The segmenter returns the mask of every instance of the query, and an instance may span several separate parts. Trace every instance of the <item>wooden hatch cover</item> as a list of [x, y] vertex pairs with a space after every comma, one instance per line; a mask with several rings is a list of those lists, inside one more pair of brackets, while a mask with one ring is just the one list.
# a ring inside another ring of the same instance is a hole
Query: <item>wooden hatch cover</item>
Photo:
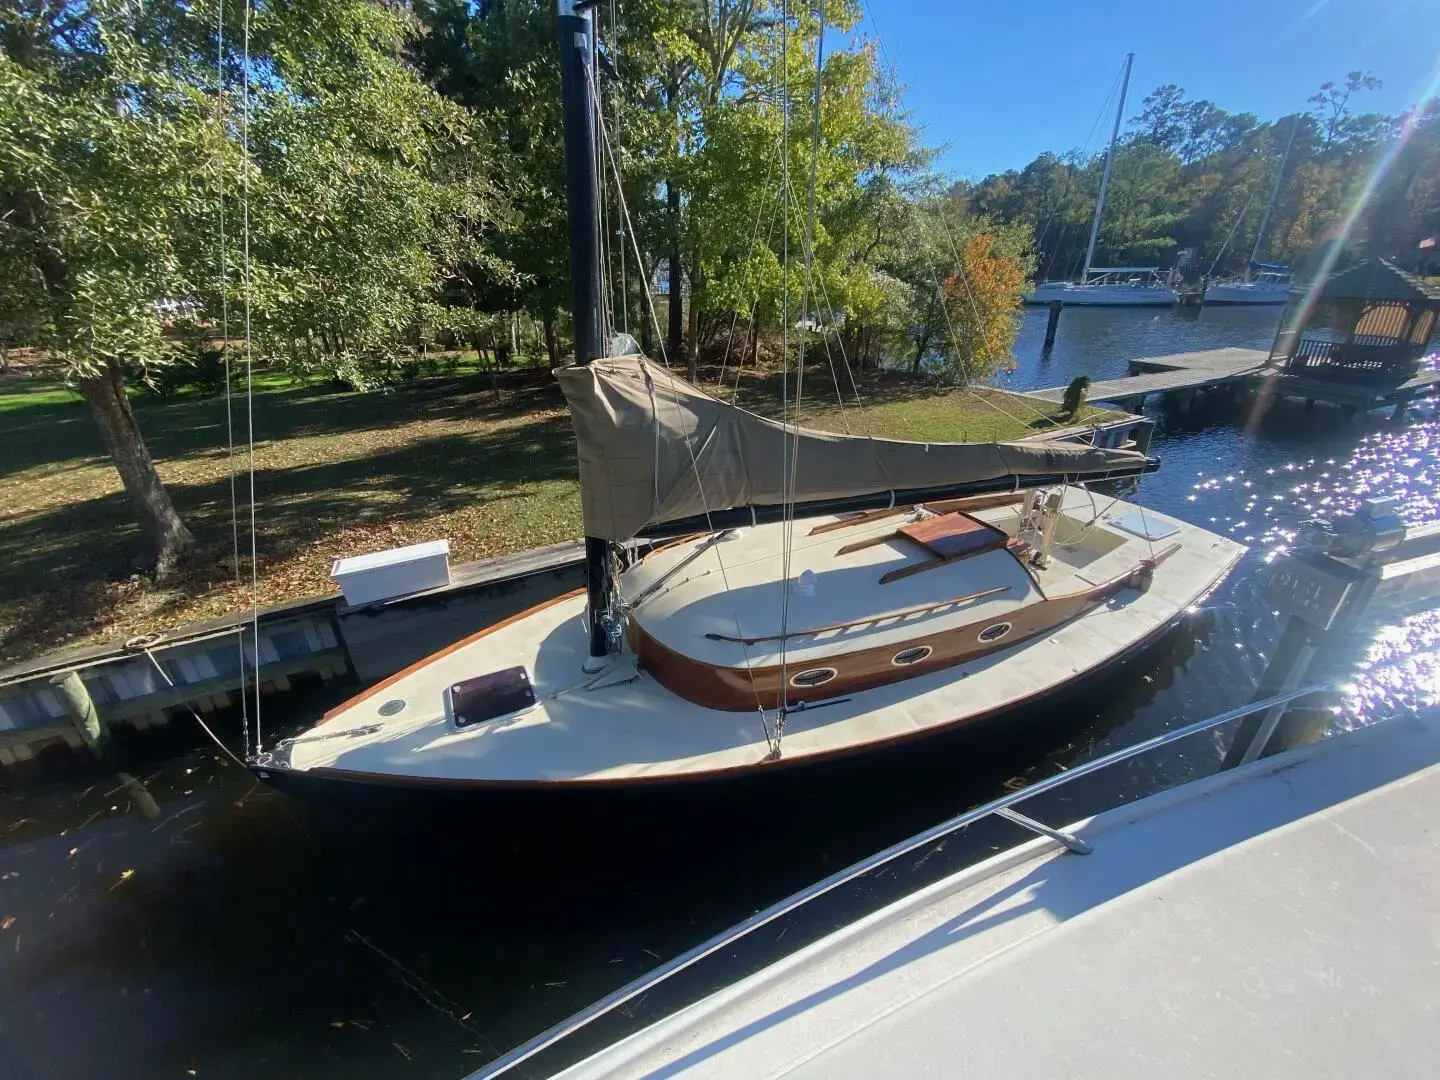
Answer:
[[934, 557], [929, 561], [904, 567], [884, 574], [879, 581], [883, 584], [976, 555], [1006, 547], [1010, 540], [1007, 534], [963, 512], [953, 512], [905, 524], [891, 533], [854, 542], [839, 549], [837, 556], [896, 540], [915, 544]]
[[897, 533], [927, 549], [938, 558], [950, 561], [1003, 547], [1008, 537], [1004, 532], [961, 512], [927, 518], [900, 526]]

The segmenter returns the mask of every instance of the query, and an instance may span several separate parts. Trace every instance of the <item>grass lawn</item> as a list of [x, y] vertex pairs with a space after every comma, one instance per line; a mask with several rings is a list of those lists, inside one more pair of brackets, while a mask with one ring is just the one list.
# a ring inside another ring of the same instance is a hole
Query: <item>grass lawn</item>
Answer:
[[[333, 558], [448, 536], [455, 563], [578, 538], [581, 528], [572, 431], [562, 398], [548, 373], [492, 394], [488, 376], [467, 374], [417, 380], [389, 393], [358, 393], [294, 384], [281, 375], [257, 376], [254, 400], [256, 518], [260, 604], [333, 591], [328, 571]], [[16, 375], [0, 377], [0, 664], [19, 661], [53, 649], [160, 630], [250, 607], [244, 397], [234, 401], [243, 583], [237, 582], [232, 550], [231, 475], [222, 398], [135, 396], [136, 415], [162, 478], [199, 544], [181, 573], [162, 587], [135, 571], [139, 539], [125, 496], [83, 400], [50, 379]], [[942, 391], [904, 376], [868, 377], [860, 386], [861, 405], [837, 405], [832, 383], [809, 376], [804, 422], [824, 429], [921, 440], [993, 440], [1034, 434], [1060, 421], [1042, 416], [1040, 403], [995, 391]], [[746, 376], [737, 401], [767, 415], [779, 414], [779, 379]]]

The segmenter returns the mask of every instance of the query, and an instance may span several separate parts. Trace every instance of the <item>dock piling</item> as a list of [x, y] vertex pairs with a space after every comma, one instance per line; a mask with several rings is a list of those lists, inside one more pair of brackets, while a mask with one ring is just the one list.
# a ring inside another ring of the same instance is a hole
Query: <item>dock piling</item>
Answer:
[[1053, 347], [1060, 316], [1063, 306], [1063, 302], [1059, 300], [1050, 300], [1048, 317], [1043, 346], [1044, 350], [1048, 351]]
[[65, 710], [85, 744], [96, 758], [102, 757], [109, 740], [109, 732], [99, 718], [98, 712], [79, 672], [72, 670], [52, 677], [50, 681]]

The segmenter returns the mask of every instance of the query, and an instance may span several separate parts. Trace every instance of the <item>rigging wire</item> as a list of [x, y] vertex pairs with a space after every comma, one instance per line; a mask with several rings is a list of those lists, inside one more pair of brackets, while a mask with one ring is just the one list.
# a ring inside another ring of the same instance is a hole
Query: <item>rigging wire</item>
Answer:
[[[750, 331], [756, 342], [756, 360], [758, 369], [758, 331], [754, 323], [758, 316], [760, 283], [757, 277], [751, 300]], [[777, 189], [766, 231], [765, 244], [769, 248], [773, 238], [776, 219], [781, 207], [782, 195]], [[737, 404], [740, 381], [743, 370], [743, 353], [735, 372], [735, 379], [731, 395], [731, 404]]]
[[[619, 168], [602, 113], [598, 118], [599, 142], [613, 172], [626, 234], [630, 241], [637, 266], [643, 265], [633, 222], [623, 190]], [[679, 416], [691, 467], [703, 506], [709, 532], [714, 535], [712, 514], [699, 468], [693, 441], [693, 431], [686, 425], [686, 411], [677, 407], [676, 411]], [[668, 358], [647, 276], [642, 275], [642, 295], [656, 339], [662, 363], [673, 392], [675, 377]], [[760, 722], [767, 744], [778, 755], [778, 742], [772, 735], [765, 708], [760, 698], [748, 649], [742, 641], [742, 654]], [[712, 547], [720, 571], [724, 595], [739, 638], [745, 635], [736, 608], [724, 560], [717, 546]], [[594, 82], [593, 70], [586, 76]]]
[[[780, 581], [781, 595], [781, 650], [780, 681], [778, 690], [775, 741], [771, 753], [779, 757], [788, 700], [788, 686], [784, 635], [788, 619], [790, 550], [785, 531], [792, 512], [793, 490], [787, 478], [791, 477], [789, 423], [789, 218], [791, 192], [789, 169], [791, 100], [789, 78], [789, 0], [782, 0], [781, 31], [782, 96], [781, 105], [782, 127], [782, 266], [781, 323], [782, 347], [782, 498], [782, 572]], [[803, 353], [800, 366], [803, 371]]]
[[[619, 267], [619, 293], [622, 329], [627, 335], [630, 330], [628, 307], [628, 280], [625, 244], [625, 221], [617, 214], [617, 226]], [[620, 79], [620, 33], [616, 0], [610, 0], [612, 62], [614, 67], [617, 84]], [[621, 146], [621, 92], [613, 94], [615, 142]], [[617, 188], [617, 211], [621, 198]], [[604, 175], [603, 166], [600, 171]]]
[[[753, 259], [758, 243], [760, 226], [774, 168], [774, 159], [768, 156], [766, 175], [757, 198], [755, 221], [747, 257]], [[729, 357], [733, 343], [735, 329], [738, 323], [739, 311], [738, 306], [733, 314], [717, 384], [723, 387]], [[757, 281], [752, 302], [752, 319], [754, 306], [758, 302], [759, 286]], [[737, 366], [736, 390], [738, 394], [738, 366], [743, 366], [743, 351]], [[774, 215], [772, 210], [771, 226], [773, 230]]]
[[[218, 250], [221, 350], [225, 386], [224, 393], [226, 420], [227, 455], [232, 535], [232, 566], [237, 592], [241, 585], [238, 496], [237, 491], [232, 394], [232, 367], [229, 347], [228, 306], [229, 277], [225, 211], [226, 127], [224, 0], [217, 0], [216, 45], [218, 145]], [[243, 748], [246, 759], [250, 757], [250, 727], [244, 637], [243, 632], [236, 636], [237, 660], [239, 674]]]
[[[599, 190], [598, 207], [598, 235], [599, 259], [602, 270], [603, 280], [599, 295], [603, 347], [608, 355], [614, 323], [612, 290], [614, 281], [613, 265], [611, 256], [606, 193], [609, 186], [601, 157], [601, 150], [596, 139], [593, 149], [594, 162]], [[599, 60], [599, 19], [597, 14], [594, 20], [595, 31], [591, 35], [591, 69], [598, 72]], [[600, 79], [597, 75], [593, 81], [595, 89], [593, 99], [596, 116], [603, 115], [603, 99]]]
[[[232, 760], [243, 769], [248, 769], [247, 764], [230, 749], [209, 726], [189, 701], [182, 702], [202, 729], [221, 750]], [[176, 685], [168, 672], [160, 663], [148, 647], [142, 650], [170, 688], [175, 689]], [[247, 736], [246, 751], [248, 756], [248, 734]], [[242, 697], [244, 693], [244, 687], [242, 682]]]
[[[961, 355], [959, 341], [937, 273], [934, 261], [930, 256], [929, 249], [922, 243], [916, 243], [925, 258], [936, 292], [936, 297], [945, 319], [949, 339], [958, 359]], [[941, 209], [936, 210], [957, 263], [957, 269], [975, 313], [977, 324], [980, 320], [977, 306], [947, 222]], [[999, 406], [989, 396], [976, 392], [970, 385], [961, 388], [971, 396], [1020, 426], [1026, 426], [1025, 422]], [[875, 39], [884, 62], [890, 66], [891, 61], [877, 22], [867, 0], [861, 0], [863, 8], [875, 31]], [[1029, 401], [1024, 394], [1010, 395], [1018, 399], [1040, 419], [1049, 420], [1049, 416]], [[921, 212], [918, 206], [909, 204], [913, 219], [918, 222]], [[1092, 125], [1091, 139], [1099, 122], [1097, 113], [1096, 125]], [[1112, 89], [1112, 97], [1119, 80], [1119, 75]], [[966, 372], [968, 377], [970, 367], [967, 363]]]
[[1217, 267], [1224, 256], [1241, 223], [1244, 219], [1254, 201], [1254, 195], [1252, 194], [1237, 215], [1220, 248], [1206, 273], [1207, 278], [1213, 275]]
[[250, 33], [252, 0], [244, 0], [243, 35], [243, 80], [241, 133], [242, 151], [243, 258], [244, 354], [246, 373], [246, 401], [248, 448], [250, 527], [250, 588], [254, 683], [255, 754], [258, 758], [262, 752], [260, 680], [260, 643], [258, 617], [258, 568], [256, 530], [255, 453], [253, 393], [253, 362], [251, 336], [250, 189], [250, 160], [249, 137], [251, 61], [250, 54]]
[[[797, 360], [795, 422], [787, 482], [788, 498], [784, 499], [782, 576], [784, 584], [780, 628], [780, 674], [781, 694], [779, 715], [777, 719], [777, 753], [782, 738], [788, 703], [788, 658], [789, 612], [800, 445], [800, 416], [803, 403], [804, 362], [811, 326], [811, 303], [813, 291], [817, 172], [822, 110], [825, 17], [825, 0], [819, 0], [815, 60], [815, 80], [807, 200], [807, 215], [803, 237], [804, 287], [802, 293], [802, 331]], [[839, 382], [832, 363], [831, 368], [839, 398]], [[787, 76], [786, 112], [790, 106]], [[785, 63], [788, 71], [788, 49]], [[843, 418], [843, 396], [840, 401]]]
[[[1104, 117], [1108, 114], [1110, 102], [1117, 94], [1122, 75], [1118, 71], [1107, 95], [1096, 114], [1092, 127], [1080, 149], [1081, 160], [1086, 156]], [[1065, 203], [1075, 186], [1075, 181], [1078, 174], [1075, 168], [1069, 167], [1064, 189], [1049, 213], [1044, 227], [1036, 244], [1037, 249], [1043, 251], [1043, 245], [1051, 223]], [[1062, 221], [1056, 244], [1042, 271], [1042, 279], [1048, 279], [1048, 273], [1056, 257], [1063, 248], [1064, 235], [1071, 223]]]

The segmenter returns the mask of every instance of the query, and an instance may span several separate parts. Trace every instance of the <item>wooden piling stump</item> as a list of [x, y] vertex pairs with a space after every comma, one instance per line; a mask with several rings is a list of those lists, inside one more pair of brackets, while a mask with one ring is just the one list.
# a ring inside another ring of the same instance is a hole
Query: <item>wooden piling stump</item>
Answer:
[[83, 741], [97, 758], [102, 756], [109, 739], [109, 732], [101, 721], [98, 712], [80, 675], [74, 670], [51, 677], [50, 683]]

